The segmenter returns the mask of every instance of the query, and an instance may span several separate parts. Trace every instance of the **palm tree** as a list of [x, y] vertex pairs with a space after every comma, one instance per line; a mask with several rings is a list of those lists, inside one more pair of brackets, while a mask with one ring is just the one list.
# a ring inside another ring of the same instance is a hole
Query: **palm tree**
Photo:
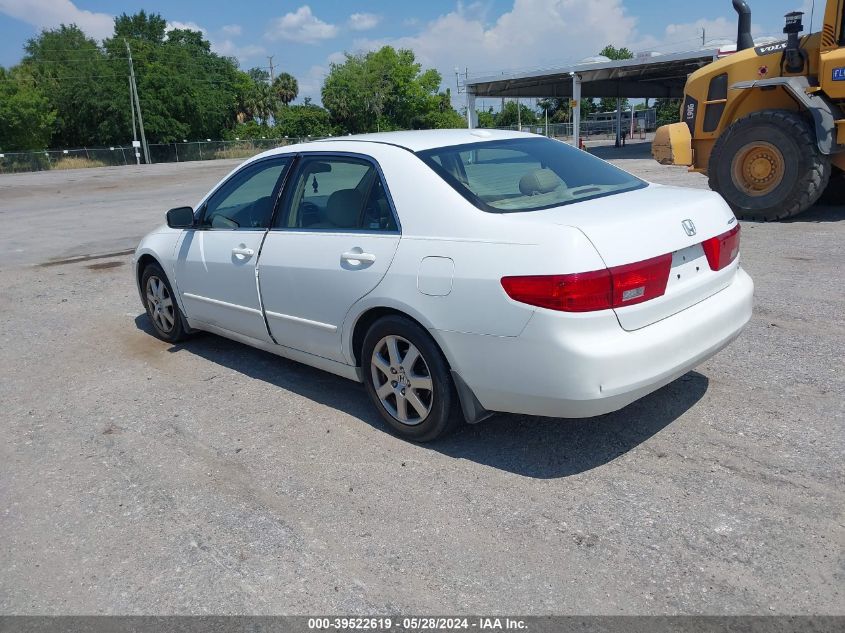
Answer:
[[275, 94], [269, 85], [262, 83], [255, 83], [246, 98], [246, 112], [252, 120], [258, 119], [266, 123], [276, 109], [277, 101]]
[[298, 83], [295, 77], [288, 73], [280, 73], [275, 79], [272, 85], [273, 91], [277, 99], [284, 104], [287, 105], [298, 97]]

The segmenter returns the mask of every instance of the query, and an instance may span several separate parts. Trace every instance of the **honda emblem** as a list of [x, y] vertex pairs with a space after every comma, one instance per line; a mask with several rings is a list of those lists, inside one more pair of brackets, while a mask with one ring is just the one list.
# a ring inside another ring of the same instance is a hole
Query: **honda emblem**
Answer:
[[696, 227], [691, 219], [686, 219], [682, 221], [682, 225], [685, 231], [688, 236], [692, 236], [696, 235]]

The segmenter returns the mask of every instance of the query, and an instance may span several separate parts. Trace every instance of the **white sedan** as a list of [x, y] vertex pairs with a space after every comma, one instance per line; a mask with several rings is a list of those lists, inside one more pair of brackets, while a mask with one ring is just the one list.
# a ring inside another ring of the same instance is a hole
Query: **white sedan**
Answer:
[[716, 193], [651, 184], [562, 142], [522, 133], [478, 130], [445, 130], [386, 133], [345, 137], [270, 150], [247, 161], [223, 179], [195, 206], [169, 210], [166, 224], [144, 237], [135, 254], [135, 276], [144, 305], [159, 337], [173, 342], [202, 329], [363, 383], [380, 415], [401, 436], [417, 441], [436, 439], [460, 421], [477, 422], [495, 411], [559, 417], [589, 417], [617, 410], [683, 375], [735, 339], [751, 316], [753, 283], [739, 265], [739, 225], [726, 203]]

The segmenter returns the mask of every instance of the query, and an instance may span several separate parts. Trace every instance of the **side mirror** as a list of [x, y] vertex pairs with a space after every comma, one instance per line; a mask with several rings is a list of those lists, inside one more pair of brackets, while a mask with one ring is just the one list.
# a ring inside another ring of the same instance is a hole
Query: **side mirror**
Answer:
[[194, 210], [190, 207], [179, 207], [168, 210], [166, 214], [167, 227], [180, 229], [191, 228], [194, 224]]

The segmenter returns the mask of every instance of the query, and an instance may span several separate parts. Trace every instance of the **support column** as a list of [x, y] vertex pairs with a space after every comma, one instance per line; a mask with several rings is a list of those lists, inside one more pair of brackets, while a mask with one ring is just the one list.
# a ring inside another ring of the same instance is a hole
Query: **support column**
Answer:
[[576, 148], [580, 146], [581, 96], [581, 77], [573, 72], [572, 79], [573, 83], [572, 90], [572, 99], [575, 105], [572, 109], [572, 115], [571, 119], [573, 123], [573, 143]]
[[476, 106], [476, 96], [468, 86], [466, 90], [467, 109], [466, 113], [467, 117], [467, 124], [469, 129], [475, 128], [477, 123]]
[[621, 105], [622, 101], [621, 98], [617, 97], [616, 104], [616, 134], [615, 147], [621, 147]]

